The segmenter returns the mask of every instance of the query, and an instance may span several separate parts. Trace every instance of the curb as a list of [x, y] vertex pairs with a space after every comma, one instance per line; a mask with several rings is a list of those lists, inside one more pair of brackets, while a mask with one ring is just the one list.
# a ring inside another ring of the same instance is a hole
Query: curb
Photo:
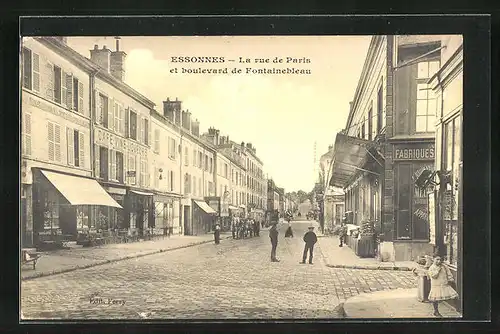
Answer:
[[334, 268], [351, 269], [372, 270], [377, 270], [398, 271], [411, 271], [414, 269], [406, 266], [399, 267], [397, 266], [390, 267], [384, 266], [377, 266], [357, 265], [338, 265], [326, 264], [327, 267]]
[[[147, 256], [170, 251], [177, 250], [199, 245], [213, 242], [213, 240], [206, 240], [176, 247], [156, 250], [148, 252], [142, 253], [138, 253], [117, 258], [113, 259], [101, 260], [94, 262], [82, 265], [78, 265], [74, 267], [67, 268], [61, 269], [56, 269], [52, 271], [35, 273], [35, 274], [23, 277], [21, 277], [21, 281], [25, 281], [33, 279], [55, 275], [69, 272], [74, 271], [81, 269], [85, 269], [106, 264]], [[232, 236], [225, 236], [223, 239], [221, 236], [221, 240], [228, 239]]]
[[345, 311], [344, 306], [344, 302], [342, 302], [336, 306], [333, 311], [336, 314], [341, 318], [348, 318], [348, 317]]

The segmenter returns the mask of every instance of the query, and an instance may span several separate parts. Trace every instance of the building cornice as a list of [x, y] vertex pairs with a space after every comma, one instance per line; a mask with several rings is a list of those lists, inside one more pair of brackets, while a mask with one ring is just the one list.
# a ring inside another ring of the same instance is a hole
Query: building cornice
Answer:
[[346, 128], [350, 127], [356, 108], [358, 105], [365, 87], [368, 77], [369, 72], [372, 68], [372, 63], [375, 58], [377, 49], [381, 46], [383, 39], [387, 36], [381, 35], [377, 35], [372, 37], [368, 50], [368, 53], [363, 66], [361, 74], [354, 96], [353, 102], [349, 112], [348, 119], [346, 124]]

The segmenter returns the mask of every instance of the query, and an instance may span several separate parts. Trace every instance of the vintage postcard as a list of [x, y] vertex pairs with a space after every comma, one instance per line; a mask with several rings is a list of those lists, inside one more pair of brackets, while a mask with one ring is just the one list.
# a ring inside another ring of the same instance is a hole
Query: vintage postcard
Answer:
[[426, 35], [310, 36], [176, 36], [22, 37], [20, 50], [21, 182], [20, 262], [21, 282], [21, 320], [144, 319], [231, 319], [462, 318], [463, 292], [462, 241], [462, 97], [463, 39], [461, 35]]

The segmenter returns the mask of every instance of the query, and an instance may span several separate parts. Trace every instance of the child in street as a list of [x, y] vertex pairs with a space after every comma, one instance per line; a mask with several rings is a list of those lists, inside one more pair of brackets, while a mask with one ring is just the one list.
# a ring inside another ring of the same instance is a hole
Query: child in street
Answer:
[[431, 280], [431, 287], [428, 299], [433, 304], [434, 310], [434, 316], [438, 317], [442, 317], [439, 311], [438, 307], [440, 302], [442, 301], [454, 299], [458, 297], [458, 293], [449, 285], [454, 282], [452, 274], [449, 268], [443, 263], [440, 256], [436, 256], [433, 263], [428, 270], [428, 275]]

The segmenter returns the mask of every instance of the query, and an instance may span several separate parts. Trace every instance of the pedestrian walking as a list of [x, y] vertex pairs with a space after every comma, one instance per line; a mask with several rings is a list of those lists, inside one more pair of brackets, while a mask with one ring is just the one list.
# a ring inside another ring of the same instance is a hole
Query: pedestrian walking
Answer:
[[313, 264], [313, 255], [314, 245], [315, 245], [317, 241], [317, 237], [313, 230], [315, 229], [313, 228], [315, 227], [311, 226], [308, 228], [308, 232], [305, 233], [303, 239], [305, 243], [302, 260], [301, 264], [305, 264], [305, 263], [308, 251], [309, 253], [309, 264]]
[[234, 240], [236, 237], [236, 224], [234, 216], [231, 221], [231, 225], [232, 237]]
[[340, 242], [339, 247], [343, 247], [343, 245], [346, 241], [347, 232], [347, 228], [345, 224], [346, 223], [341, 223], [341, 227], [339, 233], [339, 240]]
[[278, 238], [279, 232], [277, 229], [277, 225], [274, 221], [269, 231], [269, 235], [271, 243], [272, 248], [271, 249], [271, 262], [279, 262], [279, 261], [276, 256], [276, 252], [278, 243]]
[[215, 226], [214, 233], [214, 238], [215, 244], [219, 244], [220, 242], [220, 232], [221, 228], [218, 222]]
[[431, 287], [428, 299], [433, 304], [434, 312], [434, 316], [438, 317], [442, 317], [439, 311], [439, 303], [442, 301], [454, 299], [458, 298], [458, 294], [455, 290], [451, 285], [455, 285], [454, 279], [450, 270], [446, 264], [442, 263], [442, 260], [440, 256], [436, 256], [433, 263], [428, 270], [428, 274], [431, 280]]
[[285, 238], [291, 237], [292, 239], [293, 237], [293, 233], [292, 228], [290, 223], [289, 222], [288, 227], [285, 233]]

